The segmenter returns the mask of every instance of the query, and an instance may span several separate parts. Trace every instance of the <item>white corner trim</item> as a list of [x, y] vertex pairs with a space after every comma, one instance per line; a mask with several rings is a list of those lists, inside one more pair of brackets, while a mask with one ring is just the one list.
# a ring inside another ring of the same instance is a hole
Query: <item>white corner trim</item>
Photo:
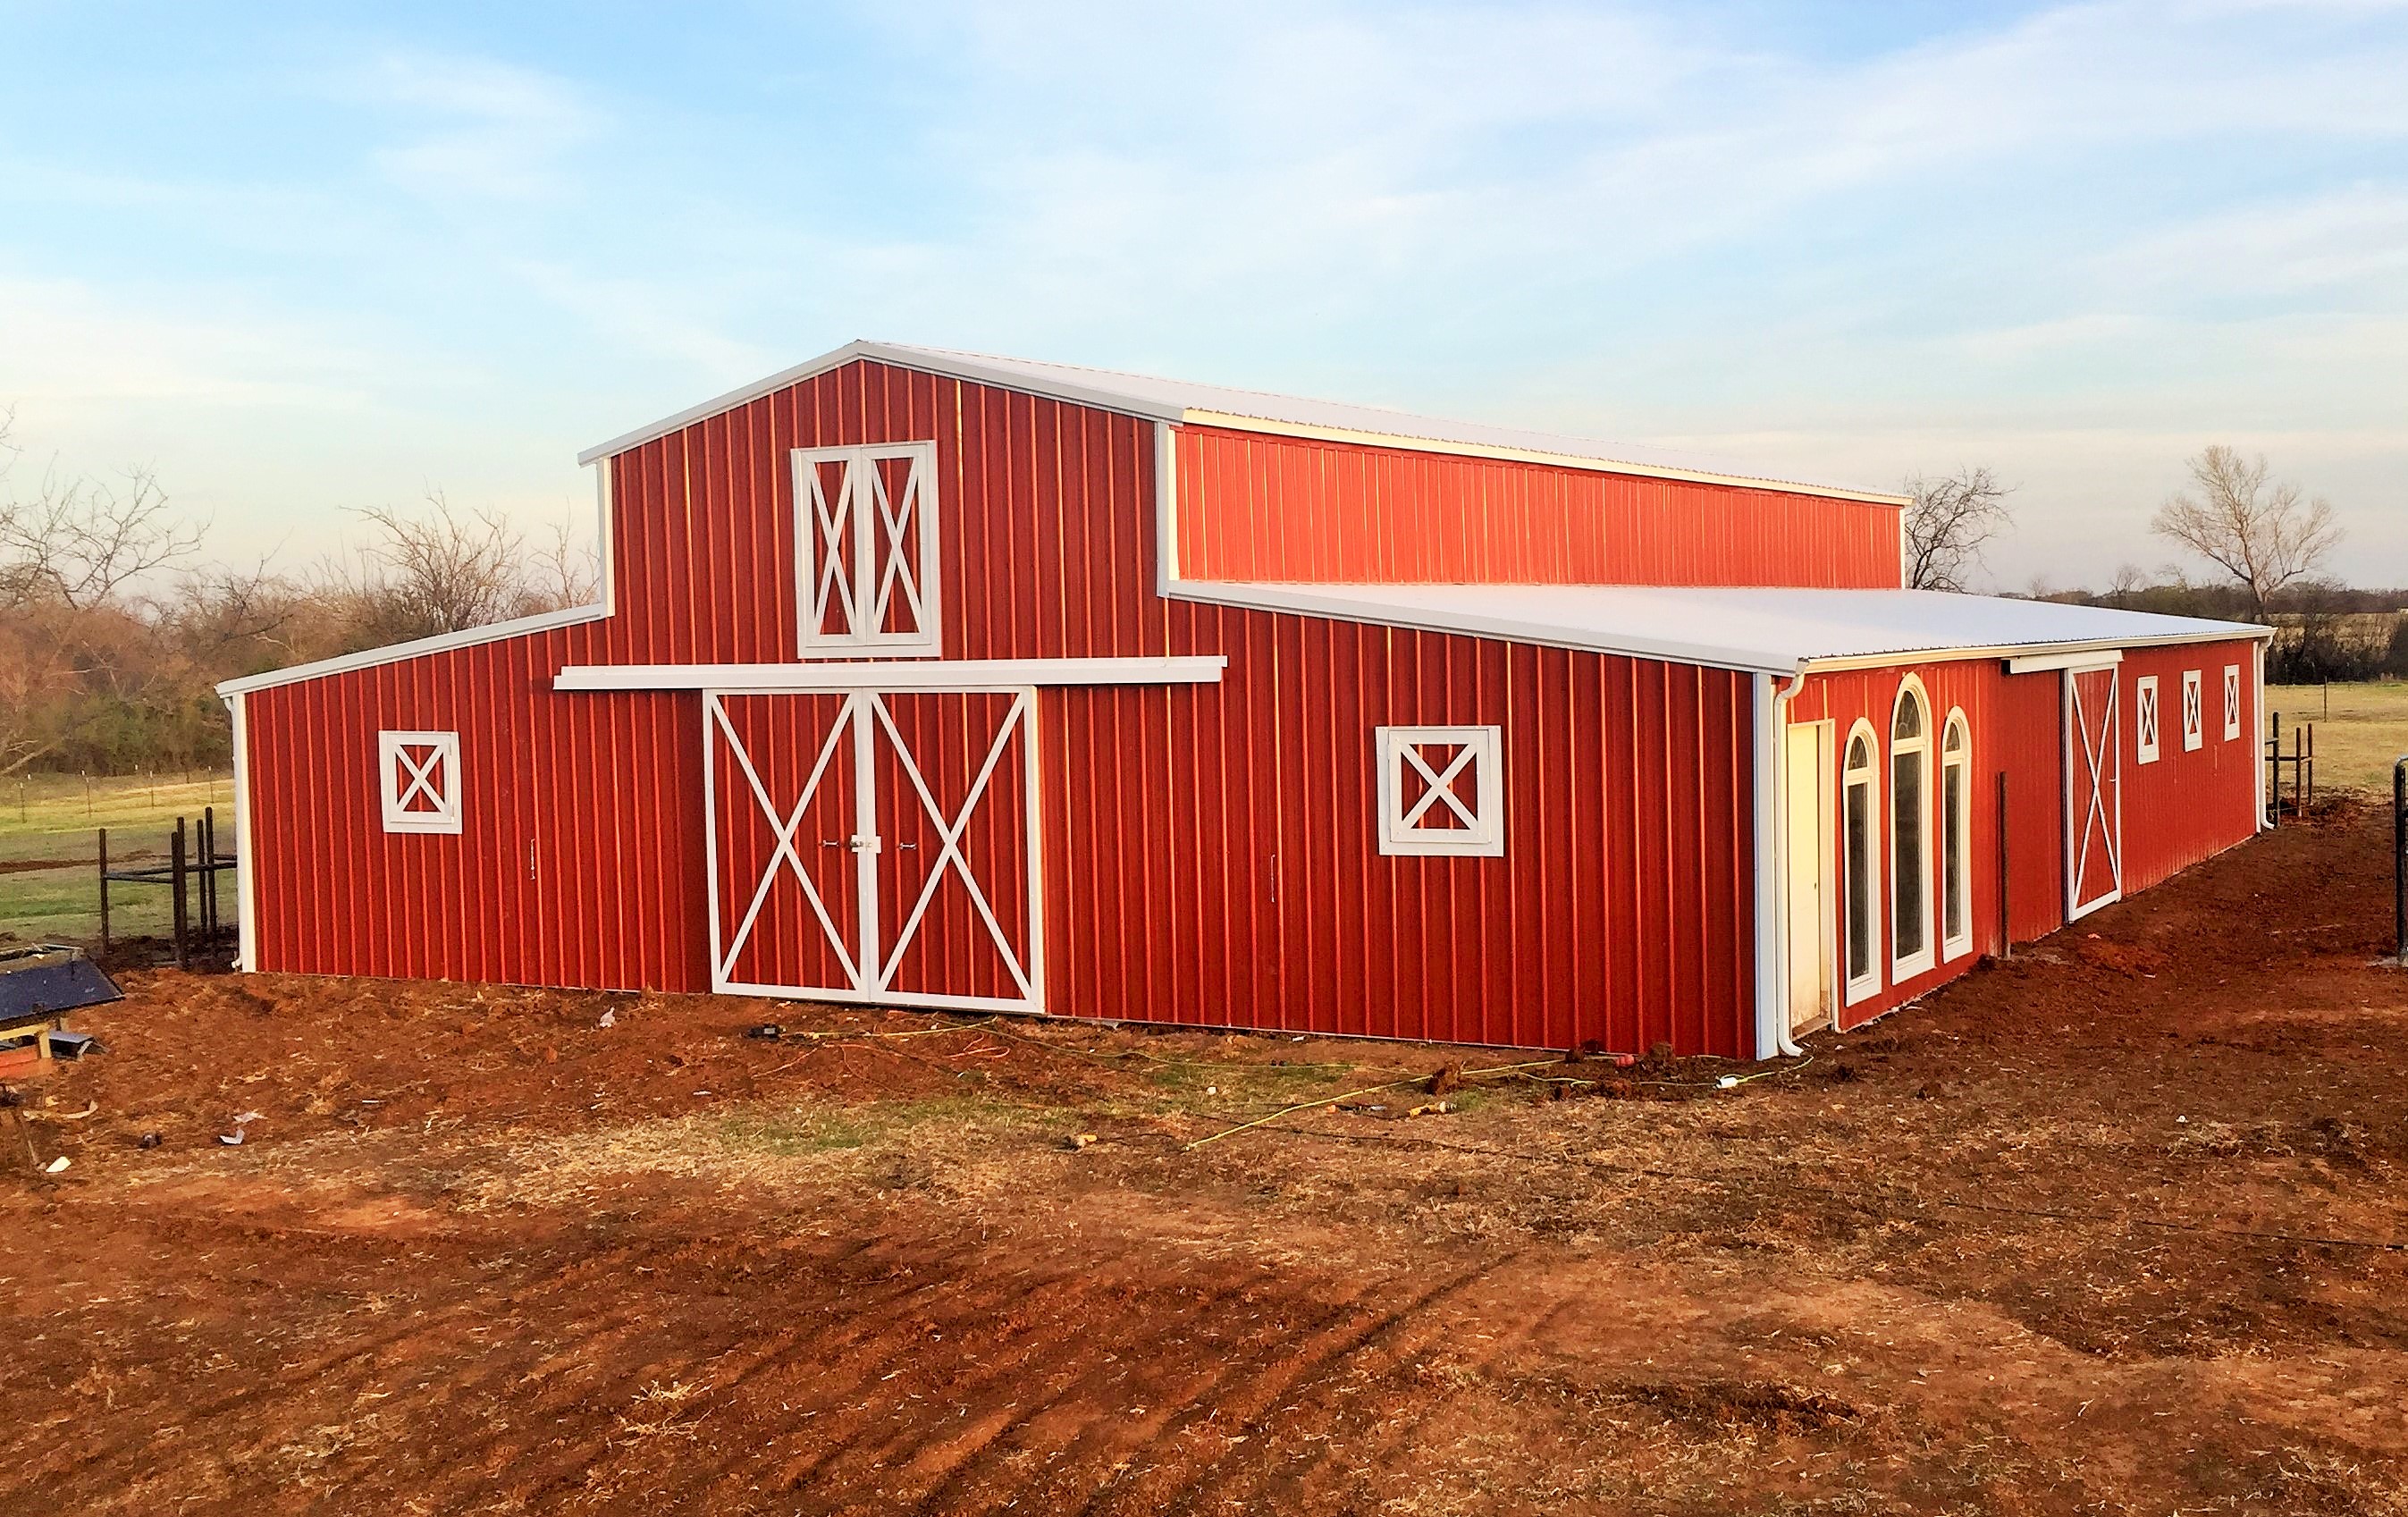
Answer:
[[1167, 421], [1155, 423], [1155, 503], [1154, 521], [1156, 561], [1155, 586], [1157, 595], [1169, 598], [1172, 585], [1180, 579], [1177, 446], [1177, 429]]
[[254, 869], [251, 831], [252, 817], [248, 745], [246, 700], [240, 693], [224, 697], [230, 712], [234, 769], [236, 874], [237, 950], [236, 968], [250, 973], [257, 969], [258, 925], [256, 920]]
[[219, 695], [226, 697], [607, 619], [615, 609], [615, 561], [610, 470], [606, 464], [596, 474], [597, 548], [601, 597], [597, 603], [550, 611], [281, 668], [223, 681], [215, 687]]
[[553, 679], [552, 689], [563, 692], [708, 690], [738, 694], [813, 691], [988, 690], [1057, 686], [1218, 683], [1228, 665], [1225, 655], [1207, 656], [884, 662], [853, 661], [788, 664], [565, 665]]
[[2112, 667], [2124, 661], [2124, 645], [2103, 648], [2089, 648], [2076, 651], [2008, 657], [2005, 661], [2007, 674], [2024, 674], [2067, 670], [2079, 672]]

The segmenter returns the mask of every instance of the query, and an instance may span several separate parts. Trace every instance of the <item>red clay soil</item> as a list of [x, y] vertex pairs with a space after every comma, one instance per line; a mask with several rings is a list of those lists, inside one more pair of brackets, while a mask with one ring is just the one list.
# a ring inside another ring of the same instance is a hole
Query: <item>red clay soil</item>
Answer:
[[[2250, 844], [1761, 1080], [1716, 1090], [1719, 1065], [1520, 1064], [1492, 1052], [850, 1013], [767, 1003], [142, 972], [125, 1004], [79, 1019], [110, 1052], [24, 1083], [0, 1149], [0, 1510], [39, 1512], [2408, 1512], [2408, 984], [2369, 963], [2388, 946], [2388, 870], [2380, 819], [2349, 808]], [[1386, 1087], [1189, 1148], [1246, 1120], [1371, 1086]], [[1456, 1060], [1467, 1071], [1442, 1115], [1418, 1080]]]

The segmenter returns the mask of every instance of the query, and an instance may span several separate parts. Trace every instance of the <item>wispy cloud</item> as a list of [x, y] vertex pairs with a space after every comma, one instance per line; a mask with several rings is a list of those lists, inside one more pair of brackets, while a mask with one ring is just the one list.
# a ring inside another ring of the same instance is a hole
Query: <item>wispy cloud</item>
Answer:
[[355, 75], [356, 99], [386, 107], [398, 121], [402, 141], [375, 150], [373, 162], [398, 184], [429, 196], [515, 201], [561, 198], [568, 193], [566, 160], [599, 134], [604, 120], [570, 83], [547, 74], [485, 58], [390, 50]]

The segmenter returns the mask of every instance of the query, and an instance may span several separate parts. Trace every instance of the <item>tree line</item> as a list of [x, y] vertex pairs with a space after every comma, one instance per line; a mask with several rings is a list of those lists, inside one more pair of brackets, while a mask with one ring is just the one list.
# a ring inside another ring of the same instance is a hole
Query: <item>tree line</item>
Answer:
[[356, 549], [295, 568], [224, 565], [203, 559], [208, 525], [176, 512], [154, 470], [136, 466], [110, 478], [70, 471], [54, 458], [34, 469], [7, 412], [0, 412], [0, 776], [30, 772], [118, 774], [158, 769], [221, 767], [232, 763], [227, 712], [213, 688], [224, 680], [592, 600], [596, 593], [596, 560], [564, 529], [549, 541], [534, 542], [498, 512], [456, 508], [437, 491], [413, 509], [378, 508], [357, 513], [365, 540]]

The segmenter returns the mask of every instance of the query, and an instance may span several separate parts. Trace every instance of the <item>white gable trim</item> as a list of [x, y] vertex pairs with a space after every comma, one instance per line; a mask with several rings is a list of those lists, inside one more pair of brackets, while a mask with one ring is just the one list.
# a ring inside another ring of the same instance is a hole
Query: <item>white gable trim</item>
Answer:
[[589, 464], [649, 443], [774, 393], [860, 361], [1037, 395], [1159, 422], [1205, 425], [1262, 434], [1329, 440], [1447, 455], [1518, 461], [1603, 473], [1693, 481], [1901, 507], [1910, 502], [1901, 495], [1740, 474], [1621, 461], [1607, 455], [1551, 451], [1394, 433], [1312, 425], [1164, 402], [1099, 383], [1039, 377], [976, 357], [857, 339], [829, 352], [622, 435], [580, 453], [579, 463]]

